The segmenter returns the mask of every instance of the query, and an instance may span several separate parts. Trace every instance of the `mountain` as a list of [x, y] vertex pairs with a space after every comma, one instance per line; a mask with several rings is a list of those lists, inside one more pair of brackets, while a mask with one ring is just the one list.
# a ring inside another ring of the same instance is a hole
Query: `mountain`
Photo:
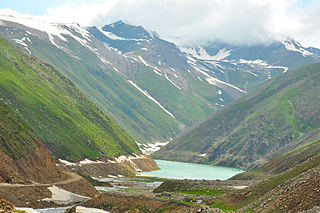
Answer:
[[319, 193], [320, 187], [319, 183], [320, 177], [320, 154], [320, 139], [319, 128], [300, 140], [296, 147], [286, 152], [281, 156], [269, 162], [259, 169], [237, 175], [230, 179], [237, 180], [250, 179], [258, 177], [263, 177], [262, 181], [245, 189], [231, 193], [227, 196], [228, 200], [239, 208], [242, 207], [240, 211], [245, 211], [249, 209], [253, 212], [299, 212], [304, 210], [311, 209], [319, 205]]
[[207, 163], [218, 165], [233, 166], [249, 169], [248, 168], [268, 162], [267, 155], [294, 143], [302, 136], [315, 129], [320, 127], [319, 119], [320, 115], [318, 95], [320, 91], [320, 64], [317, 63], [292, 70], [270, 80], [262, 87], [237, 100], [215, 113], [207, 119], [182, 134], [164, 148], [153, 155], [154, 158]]
[[114, 122], [101, 110], [79, 91], [71, 81], [63, 76], [53, 67], [38, 60], [29, 54], [26, 54], [19, 50], [4, 38], [0, 38], [0, 100], [9, 105], [34, 131], [40, 138], [55, 157], [71, 160], [82, 158], [96, 159], [102, 156], [110, 157], [124, 154], [141, 153], [134, 141]]
[[285, 39], [281, 41], [277, 41], [267, 44], [259, 44], [251, 46], [239, 46], [216, 42], [212, 42], [203, 47], [193, 48], [181, 48], [188, 56], [192, 58], [195, 64], [205, 70], [211, 70], [211, 66], [215, 68], [214, 75], [219, 79], [227, 82], [245, 90], [248, 92], [252, 91], [262, 85], [269, 79], [287, 71], [298, 67], [318, 61], [320, 58], [318, 49], [314, 48], [303, 48], [300, 43], [292, 39]]
[[[220, 43], [212, 43], [204, 47], [191, 48], [187, 47], [180, 47], [159, 37], [156, 33], [148, 31], [141, 26], [134, 26], [120, 21], [103, 26], [83, 27], [76, 24], [50, 24], [34, 18], [7, 16], [0, 16], [0, 34], [28, 52], [48, 63], [52, 64], [77, 85], [81, 90], [85, 94], [124, 129], [137, 143], [145, 143], [139, 147], [146, 150], [151, 150], [160, 143], [153, 144], [149, 142], [168, 141], [186, 128], [204, 119], [209, 115], [229, 103], [261, 85], [267, 80], [292, 68], [318, 60], [318, 55], [299, 46], [294, 48], [284, 42], [278, 42], [269, 46], [265, 45], [247, 47], [243, 46], [239, 47]], [[283, 63], [278, 60], [280, 56], [287, 61]], [[296, 62], [295, 66], [290, 66], [290, 60]]]
[[0, 177], [0, 182], [13, 183], [24, 183], [32, 181], [47, 183], [59, 180], [64, 177], [63, 171], [58, 170], [53, 159], [50, 156], [47, 150], [35, 132], [6, 104], [2, 101], [0, 101]]

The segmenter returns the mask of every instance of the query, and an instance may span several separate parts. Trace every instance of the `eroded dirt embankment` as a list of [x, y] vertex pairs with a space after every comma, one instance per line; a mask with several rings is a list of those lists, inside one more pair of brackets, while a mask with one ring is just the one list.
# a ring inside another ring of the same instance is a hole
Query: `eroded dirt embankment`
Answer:
[[21, 157], [10, 156], [4, 152], [5, 151], [0, 150], [0, 182], [13, 183], [28, 183], [32, 182], [45, 183], [51, 182], [63, 179], [67, 178], [66, 177], [63, 172], [56, 167], [55, 162], [50, 155], [45, 147], [42, 142], [38, 141], [33, 141], [34, 148], [33, 152], [25, 152]]
[[43, 201], [43, 199], [52, 197], [52, 192], [47, 188], [51, 186], [56, 186], [60, 188], [76, 194], [89, 197], [93, 197], [98, 194], [98, 193], [94, 187], [88, 183], [85, 179], [78, 175], [74, 173], [66, 173], [67, 179], [47, 184], [39, 184], [35, 183], [22, 185], [23, 184], [0, 184], [0, 194], [4, 197], [15, 206], [24, 207], [39, 208], [52, 207], [59, 206], [52, 202]]

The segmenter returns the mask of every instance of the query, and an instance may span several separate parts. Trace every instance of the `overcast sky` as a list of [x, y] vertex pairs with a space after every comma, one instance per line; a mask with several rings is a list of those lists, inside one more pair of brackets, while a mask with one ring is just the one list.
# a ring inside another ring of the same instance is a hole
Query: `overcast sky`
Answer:
[[158, 32], [162, 37], [172, 39], [176, 37], [185, 44], [202, 44], [206, 42], [215, 40], [235, 44], [244, 44], [248, 45], [258, 43], [267, 43], [288, 37], [296, 39], [305, 46], [314, 46], [320, 48], [320, 0], [56, 0], [52, 1], [36, 0], [0, 0], [0, 9], [9, 8], [20, 13], [30, 14], [44, 18], [53, 22], [60, 22], [65, 23], [76, 22], [84, 26], [99, 25], [104, 25], [119, 20], [123, 20], [131, 24], [137, 25], [141, 25], [150, 30]]

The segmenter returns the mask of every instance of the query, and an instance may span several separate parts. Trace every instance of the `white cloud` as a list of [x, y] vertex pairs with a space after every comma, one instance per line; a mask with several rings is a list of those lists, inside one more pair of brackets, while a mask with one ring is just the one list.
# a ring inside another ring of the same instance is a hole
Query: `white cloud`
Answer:
[[173, 39], [177, 38], [185, 44], [197, 44], [213, 40], [217, 40], [229, 43], [238, 44], [243, 44], [268, 43], [276, 39], [291, 37], [300, 41], [306, 46], [311, 45], [320, 47], [320, 12], [320, 1], [312, 0], [197, 0], [99, 0], [91, 1], [87, 0], [77, 1], [73, 1], [69, 0], [68, 3], [62, 5], [56, 8], [48, 8], [45, 17], [52, 21], [63, 22], [76, 22], [86, 26], [91, 25], [104, 25], [119, 20], [124, 20], [129, 23], [136, 25], [141, 25], [150, 30], [156, 31], [163, 37]]

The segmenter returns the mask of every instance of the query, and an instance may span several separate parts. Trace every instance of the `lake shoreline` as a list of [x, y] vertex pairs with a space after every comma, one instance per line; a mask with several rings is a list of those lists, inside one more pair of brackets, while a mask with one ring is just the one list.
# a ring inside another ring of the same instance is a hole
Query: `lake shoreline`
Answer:
[[183, 162], [172, 161], [162, 160], [154, 160], [157, 164], [159, 166], [160, 170], [153, 171], [149, 172], [141, 172], [136, 175], [138, 176], [155, 177], [181, 180], [185, 179], [196, 180], [226, 180], [237, 174], [244, 172], [244, 170], [237, 168], [225, 167], [219, 166], [215, 166], [204, 164], [199, 164]]

